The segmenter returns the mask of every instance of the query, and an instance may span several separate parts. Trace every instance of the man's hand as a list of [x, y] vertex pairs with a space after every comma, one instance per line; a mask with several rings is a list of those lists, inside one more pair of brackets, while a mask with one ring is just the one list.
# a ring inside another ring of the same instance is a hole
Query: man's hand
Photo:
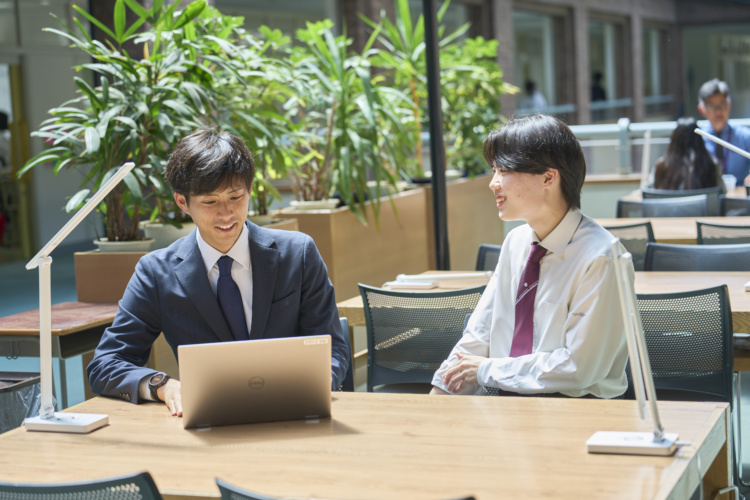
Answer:
[[450, 395], [450, 393], [438, 387], [434, 386], [429, 394], [432, 395]]
[[744, 180], [744, 185], [746, 186], [750, 186], [750, 173]]
[[456, 392], [468, 385], [475, 385], [477, 382], [477, 373], [481, 362], [487, 358], [480, 356], [457, 353], [459, 361], [445, 372], [443, 376], [443, 381], [450, 392]]
[[170, 378], [165, 385], [162, 386], [157, 389], [157, 395], [160, 400], [164, 401], [172, 415], [182, 417], [181, 388], [181, 383], [173, 378]]

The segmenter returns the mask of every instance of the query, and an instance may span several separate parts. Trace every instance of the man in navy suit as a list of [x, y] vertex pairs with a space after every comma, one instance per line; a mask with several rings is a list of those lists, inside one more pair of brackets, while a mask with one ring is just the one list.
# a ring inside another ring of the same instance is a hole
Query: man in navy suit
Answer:
[[[98, 394], [117, 397], [133, 402], [160, 400], [165, 402], [172, 415], [181, 416], [182, 410], [180, 382], [145, 366], [153, 343], [162, 332], [177, 357], [178, 345], [227, 341], [314, 335], [332, 335], [332, 388], [338, 387], [345, 375], [350, 359], [339, 320], [334, 293], [325, 265], [311, 238], [303, 233], [261, 228], [247, 221], [251, 185], [254, 178], [254, 164], [251, 154], [242, 140], [226, 132], [201, 130], [182, 139], [171, 153], [164, 175], [173, 190], [176, 204], [196, 222], [197, 230], [166, 248], [152, 252], [141, 258], [119, 304], [119, 309], [112, 326], [106, 330], [87, 370], [92, 390]], [[227, 306], [227, 295], [237, 299], [232, 307]], [[225, 292], [228, 278], [234, 294]]]

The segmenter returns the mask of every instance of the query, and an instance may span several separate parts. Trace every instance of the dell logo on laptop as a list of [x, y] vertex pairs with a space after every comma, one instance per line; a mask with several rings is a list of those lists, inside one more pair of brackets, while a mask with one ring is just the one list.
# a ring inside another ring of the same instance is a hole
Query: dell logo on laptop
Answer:
[[248, 381], [248, 385], [251, 389], [255, 390], [259, 390], [263, 388], [265, 383], [263, 378], [257, 376], [252, 378]]

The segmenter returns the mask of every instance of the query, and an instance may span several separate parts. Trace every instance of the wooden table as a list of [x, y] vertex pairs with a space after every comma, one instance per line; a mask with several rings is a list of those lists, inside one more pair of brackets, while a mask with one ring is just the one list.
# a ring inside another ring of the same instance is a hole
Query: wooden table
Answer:
[[[744, 284], [750, 280], [750, 273], [745, 272], [635, 272], [635, 289], [637, 293], [667, 293], [705, 288], [726, 284], [728, 288], [732, 311], [733, 327], [735, 332], [750, 333], [750, 292], [745, 292]], [[348, 318], [350, 327], [365, 326], [364, 308], [361, 297], [357, 296], [338, 303], [339, 316]], [[742, 350], [735, 350], [734, 357], [734, 371], [750, 371], [750, 351]], [[358, 351], [357, 357], [362, 359], [363, 353]], [[436, 271], [427, 271], [431, 273]]]
[[750, 217], [746, 216], [738, 216], [736, 217], [668, 217], [662, 218], [658, 217], [650, 218], [598, 218], [594, 220], [604, 227], [617, 226], [622, 226], [650, 221], [653, 228], [655, 239], [659, 243], [682, 244], [697, 244], [697, 227], [696, 220], [714, 223], [740, 225], [750, 225]]
[[[118, 308], [116, 303], [63, 302], [51, 306], [52, 338], [52, 356], [58, 358], [61, 384], [61, 408], [67, 408], [67, 388], [65, 364], [64, 359], [93, 352], [98, 344], [105, 329], [112, 324]], [[22, 356], [39, 357], [39, 310], [36, 309], [0, 318], [0, 354], [12, 359]], [[84, 384], [87, 390], [89, 384]]]
[[680, 439], [692, 445], [681, 447], [673, 457], [655, 457], [587, 454], [584, 443], [596, 430], [651, 430], [650, 423], [638, 420], [635, 401], [555, 398], [500, 398], [469, 396], [456, 397], [368, 393], [333, 393], [332, 418], [310, 423], [303, 421], [218, 427], [203, 431], [183, 430], [181, 418], [171, 417], [161, 403], [134, 404], [107, 398], [95, 398], [74, 407], [71, 411], [108, 414], [110, 425], [86, 435], [28, 432], [20, 428], [0, 435], [0, 481], [45, 482], [89, 480], [144, 470], [150, 472], [165, 498], [218, 498], [215, 477], [261, 494], [289, 498], [370, 499], [442, 499], [473, 495], [479, 500], [498, 498], [630, 499], [635, 498], [689, 498], [703, 477], [705, 498], [732, 482], [727, 442], [729, 415], [726, 403], [659, 402], [660, 412], [666, 431], [679, 433]]

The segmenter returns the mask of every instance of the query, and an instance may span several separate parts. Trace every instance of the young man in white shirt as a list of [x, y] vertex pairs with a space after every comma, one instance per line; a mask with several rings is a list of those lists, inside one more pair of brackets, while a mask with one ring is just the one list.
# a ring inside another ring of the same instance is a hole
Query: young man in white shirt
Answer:
[[[521, 220], [528, 223], [512, 230], [504, 241], [498, 265], [460, 340], [434, 375], [432, 394], [463, 394], [544, 395], [610, 398], [621, 396], [627, 388], [626, 374], [627, 351], [611, 248], [612, 235], [580, 211], [580, 195], [586, 171], [585, 159], [580, 144], [570, 129], [557, 118], [537, 114], [512, 119], [499, 129], [491, 132], [484, 142], [484, 157], [495, 173], [489, 186], [495, 197], [500, 219], [507, 221]], [[536, 277], [529, 279], [524, 271], [534, 242], [542, 247]], [[517, 306], [528, 292], [532, 292], [527, 316], [519, 312]]]

